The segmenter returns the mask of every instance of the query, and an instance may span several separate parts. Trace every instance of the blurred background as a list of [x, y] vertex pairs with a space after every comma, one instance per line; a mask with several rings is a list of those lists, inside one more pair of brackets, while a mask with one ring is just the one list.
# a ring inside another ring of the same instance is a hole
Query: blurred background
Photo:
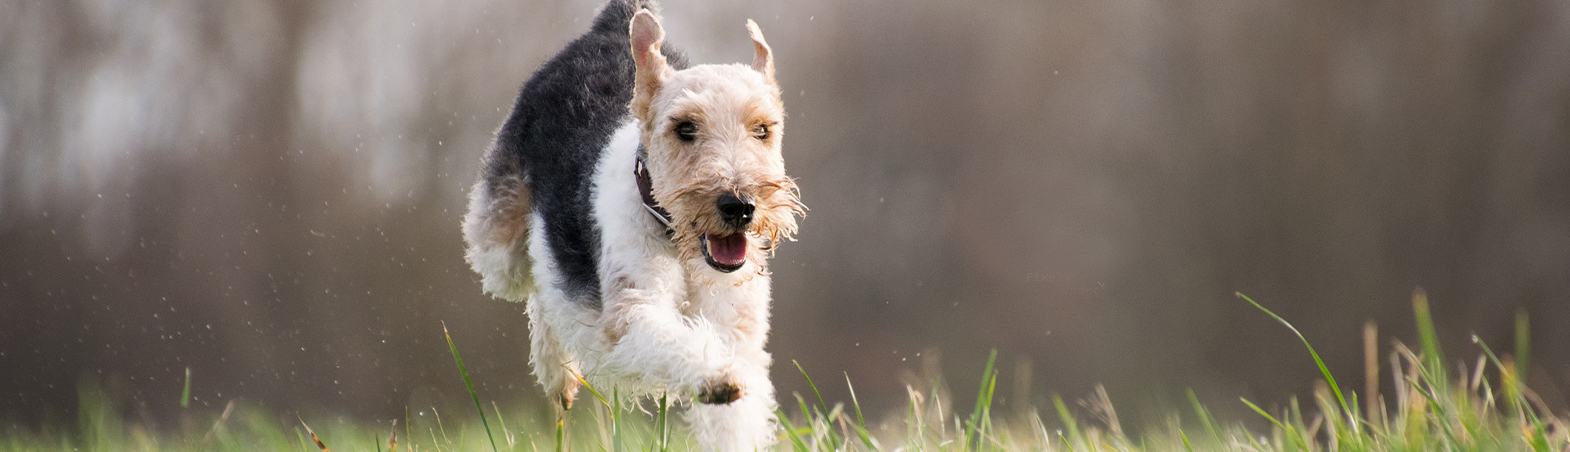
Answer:
[[[989, 349], [1001, 353], [1005, 404], [1040, 403], [1052, 392], [1076, 399], [1103, 382], [1128, 423], [1155, 422], [1191, 388], [1220, 412], [1242, 412], [1237, 396], [1277, 404], [1313, 390], [1314, 364], [1289, 332], [1232, 295], [1242, 290], [1297, 324], [1345, 381], [1362, 381], [1362, 323], [1377, 321], [1385, 354], [1392, 340], [1413, 341], [1410, 294], [1419, 285], [1429, 291], [1442, 338], [1457, 362], [1477, 357], [1469, 333], [1507, 350], [1517, 309], [1531, 314], [1533, 383], [1554, 406], [1565, 406], [1570, 366], [1570, 2], [1222, 0], [663, 1], [668, 40], [700, 62], [750, 61], [743, 20], [756, 18], [773, 45], [790, 115], [786, 159], [811, 209], [797, 242], [782, 247], [775, 261], [774, 374], [783, 397], [806, 388], [791, 359], [813, 372], [831, 400], [848, 398], [838, 379], [848, 372], [863, 404], [878, 410], [903, 406], [905, 374], [937, 356], [964, 407]], [[528, 371], [524, 306], [488, 298], [463, 260], [459, 221], [482, 153], [525, 77], [586, 27], [599, 1], [0, 0], [0, 418], [13, 428], [73, 418], [79, 384], [101, 384], [144, 420], [174, 417], [185, 370], [192, 371], [194, 406], [217, 410], [234, 398], [279, 411], [324, 410], [366, 420], [399, 418], [406, 407], [461, 406], [466, 397], [440, 331], [450, 327], [485, 400], [529, 404], [541, 399]]]

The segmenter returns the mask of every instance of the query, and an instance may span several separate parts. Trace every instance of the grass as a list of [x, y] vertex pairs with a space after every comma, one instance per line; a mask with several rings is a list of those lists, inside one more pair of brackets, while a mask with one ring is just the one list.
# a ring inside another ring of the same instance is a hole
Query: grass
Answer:
[[[1528, 357], [1528, 322], [1524, 313], [1517, 316], [1514, 354], [1501, 357], [1474, 336], [1478, 358], [1453, 370], [1441, 351], [1424, 293], [1417, 291], [1412, 299], [1420, 346], [1416, 351], [1396, 342], [1387, 369], [1368, 368], [1363, 395], [1340, 386], [1307, 339], [1286, 320], [1241, 293], [1237, 296], [1295, 333], [1324, 378], [1306, 405], [1293, 398], [1280, 409], [1269, 410], [1250, 400], [1239, 400], [1267, 423], [1219, 420], [1189, 391], [1189, 411], [1171, 414], [1167, 423], [1130, 435], [1119, 423], [1109, 395], [1099, 388], [1083, 405], [1087, 412], [1077, 413], [1060, 397], [1051, 397], [1051, 410], [1012, 410], [1007, 415], [993, 410], [998, 373], [995, 351], [987, 360], [974, 404], [965, 414], [956, 411], [940, 377], [924, 388], [908, 387], [905, 408], [869, 425], [847, 374], [850, 404], [826, 402], [804, 365], [793, 361], [812, 393], [781, 398], [781, 435], [776, 449], [803, 452], [836, 451], [1360, 451], [1563, 451], [1570, 447], [1565, 419], [1551, 412], [1519, 379]], [[338, 450], [343, 451], [565, 451], [680, 451], [694, 448], [670, 419], [670, 398], [623, 400], [616, 389], [585, 386], [592, 397], [553, 423], [508, 424], [501, 408], [491, 402], [496, 425], [491, 424], [450, 334], [448, 344], [476, 411], [443, 421], [439, 413], [384, 423], [357, 423], [322, 417], [313, 431], [309, 416], [285, 421], [275, 415], [230, 404], [219, 414], [190, 409], [184, 429], [165, 431], [121, 419], [107, 397], [90, 385], [82, 385], [80, 422], [73, 428], [56, 426], [38, 431], [0, 430], [0, 451], [69, 450], [108, 451]], [[1393, 387], [1377, 395], [1377, 371], [1389, 371]], [[517, 421], [535, 410], [519, 409], [509, 416]], [[1375, 340], [1372, 325], [1364, 331], [1367, 342]], [[1380, 362], [1370, 349], [1369, 362]], [[1244, 424], [1267, 426], [1251, 430]]]

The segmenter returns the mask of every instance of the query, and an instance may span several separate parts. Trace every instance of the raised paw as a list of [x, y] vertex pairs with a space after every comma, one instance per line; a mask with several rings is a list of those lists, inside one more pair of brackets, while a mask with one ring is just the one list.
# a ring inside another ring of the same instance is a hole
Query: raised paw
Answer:
[[728, 404], [740, 398], [741, 394], [741, 388], [735, 383], [728, 381], [723, 381], [711, 384], [701, 389], [698, 395], [698, 401], [705, 404]]

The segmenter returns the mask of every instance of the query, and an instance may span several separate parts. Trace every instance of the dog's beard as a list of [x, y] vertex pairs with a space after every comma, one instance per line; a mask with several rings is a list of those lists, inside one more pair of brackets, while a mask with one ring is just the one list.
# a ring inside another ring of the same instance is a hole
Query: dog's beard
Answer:
[[794, 182], [785, 177], [778, 180], [741, 190], [740, 194], [754, 200], [753, 220], [744, 228], [735, 228], [724, 222], [713, 206], [720, 191], [696, 188], [677, 192], [667, 207], [673, 216], [674, 240], [681, 252], [681, 259], [694, 267], [702, 265], [724, 273], [731, 273], [744, 267], [747, 262], [752, 262], [757, 273], [766, 274], [767, 258], [771, 256], [775, 246], [783, 240], [791, 240], [797, 228], [797, 218], [805, 214], [805, 206], [801, 204]]

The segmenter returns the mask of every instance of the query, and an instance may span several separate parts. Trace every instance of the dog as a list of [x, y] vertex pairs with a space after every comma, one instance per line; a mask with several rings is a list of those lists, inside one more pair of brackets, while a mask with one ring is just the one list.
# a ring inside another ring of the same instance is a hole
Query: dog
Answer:
[[770, 446], [776, 437], [774, 388], [769, 378], [770, 354], [764, 349], [769, 331], [770, 283], [767, 261], [777, 244], [791, 239], [805, 210], [795, 181], [786, 174], [781, 150], [785, 116], [771, 49], [755, 22], [745, 24], [755, 53], [751, 64], [693, 65], [668, 45], [652, 0], [612, 0], [596, 15], [592, 27], [530, 76], [487, 152], [463, 222], [467, 259], [489, 294], [512, 301], [527, 300], [533, 372], [548, 396], [569, 410], [583, 380], [636, 397], [666, 395], [691, 406], [685, 413], [697, 442], [706, 450], [753, 450]]

